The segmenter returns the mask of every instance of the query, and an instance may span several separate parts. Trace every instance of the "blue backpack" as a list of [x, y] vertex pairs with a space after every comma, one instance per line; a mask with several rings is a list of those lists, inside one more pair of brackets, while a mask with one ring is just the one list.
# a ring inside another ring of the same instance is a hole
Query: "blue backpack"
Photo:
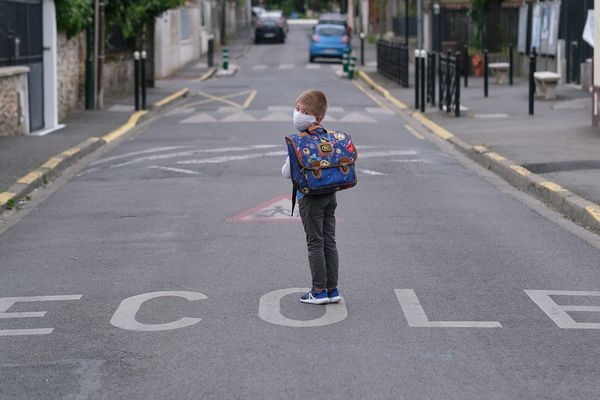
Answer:
[[286, 140], [290, 162], [291, 177], [294, 187], [292, 198], [292, 215], [295, 204], [297, 190], [306, 195], [330, 193], [350, 188], [357, 184], [357, 179], [355, 171], [355, 164], [358, 154], [350, 136], [345, 133], [326, 130], [321, 127], [287, 136]]

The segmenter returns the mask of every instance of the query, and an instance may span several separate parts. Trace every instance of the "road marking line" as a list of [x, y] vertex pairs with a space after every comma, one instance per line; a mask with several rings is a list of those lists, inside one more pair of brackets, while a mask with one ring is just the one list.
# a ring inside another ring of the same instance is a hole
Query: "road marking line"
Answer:
[[398, 159], [393, 159], [395, 160], [390, 160], [391, 162], [402, 163], [423, 163], [430, 164], [434, 163], [430, 160], [426, 159], [404, 159], [406, 160]]
[[178, 122], [178, 124], [183, 124], [204, 123], [214, 123], [218, 122], [217, 119], [210, 115], [206, 113], [202, 112], [202, 113], [197, 114], [184, 119]]
[[145, 150], [127, 153], [122, 155], [114, 156], [102, 159], [94, 162], [89, 165], [93, 166], [120, 159], [140, 155], [165, 151], [175, 150], [188, 147], [190, 146], [169, 146], [167, 147], [162, 147]]
[[385, 104], [372, 94], [368, 92], [368, 91], [355, 81], [353, 79], [352, 83], [362, 92], [366, 95], [379, 106], [385, 109], [390, 109]]
[[16, 194], [11, 192], [4, 192], [0, 193], [0, 206], [3, 206], [11, 200], [16, 196]]
[[600, 207], [596, 206], [588, 206], [587, 208], [586, 206], [586, 210], [599, 224], [600, 222]]
[[176, 172], [181, 173], [193, 175], [199, 175], [199, 173], [195, 171], [184, 169], [169, 167], [159, 166], [153, 165], [155, 166], [150, 166], [147, 168], [163, 170], [172, 172]]
[[187, 95], [189, 93], [189, 89], [188, 88], [184, 88], [170, 95], [155, 103], [154, 102], [154, 107], [158, 108], [163, 106], [176, 99], [179, 97], [183, 97]]
[[551, 191], [556, 192], [561, 192], [566, 191], [566, 189], [559, 185], [550, 181], [543, 181], [545, 182], [541, 182], [540, 185], [541, 186]]
[[142, 111], [138, 111], [132, 114], [129, 119], [126, 123], [110, 133], [103, 136], [102, 139], [108, 143], [109, 143], [117, 139], [123, 135], [135, 126], [141, 117], [147, 113], [147, 111], [143, 110]]
[[265, 157], [276, 156], [283, 156], [287, 155], [287, 151], [275, 151], [271, 152], [256, 154], [251, 154], [235, 156], [226, 156], [210, 158], [206, 159], [186, 160], [177, 162], [176, 164], [181, 165], [206, 164], [210, 164], [223, 163], [233, 161], [247, 160], [252, 159]]
[[388, 175], [388, 174], [372, 170], [369, 169], [359, 168], [358, 167], [357, 171], [364, 174], [368, 175], [379, 176]]
[[250, 69], [255, 70], [259, 70], [266, 69], [267, 67], [267, 65], [261, 64], [257, 65], [255, 65]]
[[284, 112], [292, 114], [294, 107], [290, 106], [286, 106], [270, 105], [267, 108], [267, 110], [272, 112], [277, 111]]
[[23, 184], [28, 185], [34, 182], [43, 176], [42, 172], [37, 171], [33, 171], [22, 177], [16, 182], [19, 184]]
[[361, 70], [359, 70], [359, 76], [363, 79], [376, 90], [380, 92], [385, 98], [396, 106], [400, 109], [407, 109], [408, 106], [390, 94], [388, 90], [384, 88], [380, 85], [374, 82], [372, 78], [368, 74]]
[[504, 157], [499, 154], [495, 152], [489, 152], [484, 155], [494, 160], [499, 162], [500, 161], [506, 160], [505, 157]]
[[220, 122], [253, 122], [257, 121], [257, 119], [251, 115], [245, 112], [241, 111], [240, 111], [233, 114], [229, 115], [221, 120]]
[[52, 169], [56, 168], [63, 160], [63, 158], [56, 157], [52, 157], [41, 166], [41, 168]]
[[442, 139], [447, 140], [455, 136], [422, 114], [418, 112], [416, 112], [410, 115], [422, 124]]
[[206, 80], [212, 76], [215, 73], [216, 69], [215, 67], [211, 67], [208, 71], [199, 77], [191, 81], [193, 82], [197, 82]]
[[280, 64], [279, 67], [279, 69], [292, 69], [296, 66], [293, 64]]
[[374, 123], [378, 122], [374, 119], [370, 117], [356, 112], [353, 112], [345, 116], [340, 119], [340, 122], [344, 122], [363, 123]]
[[243, 108], [248, 108], [252, 102], [255, 98], [257, 94], [257, 90], [253, 90], [250, 94], [246, 100], [243, 105]]
[[[221, 97], [213, 95], [203, 92], [198, 92], [198, 94], [212, 100], [212, 102], [220, 102], [231, 105], [232, 106], [240, 108], [242, 107], [241, 105], [232, 101], [228, 100], [228, 98], [232, 97], [236, 97], [233, 95], [229, 95]], [[247, 93], [245, 92], [243, 93], [239, 93], [237, 94], [238, 96]]]
[[309, 69], [314, 69], [312, 70], [319, 69], [321, 68], [321, 65], [319, 64], [306, 64], [306, 68]]
[[489, 152], [489, 150], [486, 146], [480, 145], [475, 145], [477, 146], [473, 146], [473, 150], [474, 149], [478, 152], [482, 154], [488, 152]]
[[378, 157], [395, 156], [402, 156], [415, 155], [419, 154], [416, 151], [412, 150], [403, 151], [395, 150], [391, 150], [387, 151], [376, 151], [366, 152], [359, 154], [359, 159]]
[[407, 124], [405, 124], [404, 127], [414, 136], [418, 139], [423, 140], [426, 138], [414, 129], [414, 128]]
[[519, 165], [512, 165], [509, 167], [519, 174], [523, 176], [527, 176], [531, 174], [531, 172], [525, 168]]

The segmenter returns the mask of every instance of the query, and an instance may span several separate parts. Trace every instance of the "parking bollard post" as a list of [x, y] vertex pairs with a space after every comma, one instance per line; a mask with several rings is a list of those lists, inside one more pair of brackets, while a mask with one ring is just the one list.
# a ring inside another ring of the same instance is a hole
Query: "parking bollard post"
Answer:
[[484, 48], [484, 97], [488, 97], [488, 87], [489, 80], [488, 59], [488, 50]]
[[512, 86], [513, 84], [514, 64], [513, 45], [511, 42], [509, 45], [509, 85]]
[[360, 34], [361, 48], [360, 52], [361, 51], [360, 55], [361, 59], [361, 66], [363, 66], [365, 65], [364, 54], [364, 46], [365, 36], [364, 32], [361, 32]]
[[455, 60], [455, 117], [460, 117], [460, 87], [461, 57], [461, 53], [456, 51]]
[[222, 61], [223, 70], [228, 70], [229, 64], [229, 52], [228, 48], [223, 48], [223, 63]]
[[534, 116], [534, 106], [535, 84], [534, 75], [536, 68], [536, 58], [535, 47], [533, 52], [529, 58], [529, 115]]
[[349, 61], [348, 74], [349, 79], [351, 80], [355, 77], [354, 76], [356, 69], [356, 57], [352, 56]]
[[208, 42], [207, 63], [209, 68], [213, 67], [214, 65], [214, 38], [211, 37], [208, 41]]
[[342, 60], [343, 72], [346, 74], [348, 74], [349, 70], [348, 65], [349, 67], [349, 53], [348, 51], [344, 51], [342, 55]]
[[470, 71], [470, 63], [469, 56], [468, 47], [466, 44], [464, 47], [464, 75], [464, 87], [467, 88], [468, 86], [468, 78]]
[[415, 109], [419, 109], [420, 101], [419, 103], [419, 99], [420, 87], [419, 89], [420, 81], [420, 70], [419, 66], [420, 50], [416, 49], [414, 53], [415, 63]]
[[420, 108], [421, 112], [425, 112], [425, 106], [426, 96], [425, 92], [426, 86], [425, 84], [426, 76], [425, 61], [427, 52], [423, 48], [420, 52], [420, 80], [421, 78], [420, 87]]
[[140, 54], [141, 56], [141, 71], [140, 75], [141, 83], [141, 109], [144, 110], [146, 109], [146, 70], [145, 65], [146, 63], [147, 53], [144, 49]]
[[140, 52], [135, 50], [134, 55], [134, 103], [135, 109], [136, 111], [140, 110], [140, 106], [139, 85], [140, 61]]

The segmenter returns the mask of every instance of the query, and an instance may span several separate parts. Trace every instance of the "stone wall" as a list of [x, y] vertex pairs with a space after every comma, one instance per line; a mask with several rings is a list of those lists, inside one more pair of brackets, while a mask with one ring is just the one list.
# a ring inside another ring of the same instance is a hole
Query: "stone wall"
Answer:
[[20, 67], [4, 67], [0, 68], [0, 92], [2, 96], [0, 103], [0, 136], [8, 136], [21, 135], [29, 133], [29, 117], [28, 94], [28, 67], [18, 66]]
[[132, 54], [128, 53], [117, 53], [113, 54], [108, 54], [105, 61], [102, 74], [103, 78], [104, 98], [105, 105], [116, 98], [128, 95], [133, 93], [134, 89], [134, 67]]
[[63, 33], [59, 33], [57, 39], [57, 68], [58, 90], [58, 108], [59, 120], [63, 120], [72, 110], [84, 107], [85, 69], [84, 61], [85, 59], [85, 34], [82, 33], [75, 37], [70, 39]]

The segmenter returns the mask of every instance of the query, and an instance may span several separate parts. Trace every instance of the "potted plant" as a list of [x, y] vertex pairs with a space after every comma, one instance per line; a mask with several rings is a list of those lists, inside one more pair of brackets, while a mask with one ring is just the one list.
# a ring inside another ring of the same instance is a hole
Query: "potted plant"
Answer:
[[470, 40], [470, 54], [472, 54], [472, 62], [474, 70], [476, 76], [482, 76], [483, 72], [483, 59], [482, 55], [483, 39], [483, 35], [485, 27], [484, 21], [486, 4], [488, 0], [470, 0], [470, 9], [468, 13], [472, 23], [472, 34]]

